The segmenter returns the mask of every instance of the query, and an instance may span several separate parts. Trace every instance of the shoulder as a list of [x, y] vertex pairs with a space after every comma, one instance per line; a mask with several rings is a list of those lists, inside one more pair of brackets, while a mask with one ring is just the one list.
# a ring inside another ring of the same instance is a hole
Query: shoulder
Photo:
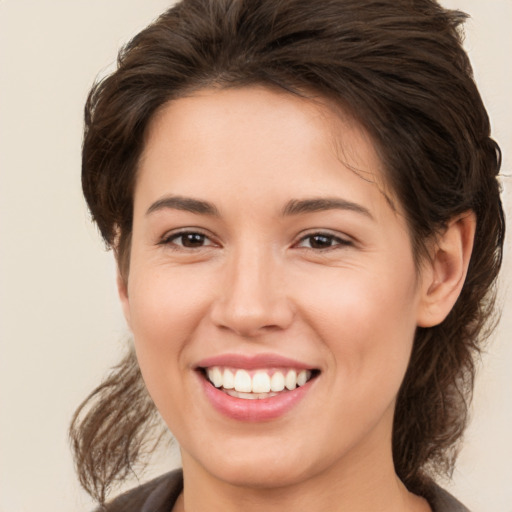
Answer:
[[172, 508], [183, 488], [183, 478], [181, 470], [177, 470], [161, 476], [135, 488], [119, 496], [109, 503], [103, 508], [99, 508], [94, 512], [168, 512]]
[[437, 485], [434, 484], [431, 488], [429, 493], [428, 500], [432, 508], [433, 512], [470, 512], [466, 507], [448, 492]]

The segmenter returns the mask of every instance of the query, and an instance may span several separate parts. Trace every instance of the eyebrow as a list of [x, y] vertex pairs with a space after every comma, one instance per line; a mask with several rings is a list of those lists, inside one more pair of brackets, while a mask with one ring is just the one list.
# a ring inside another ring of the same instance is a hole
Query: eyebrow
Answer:
[[156, 211], [164, 209], [172, 209], [181, 210], [203, 215], [215, 216], [219, 217], [219, 213], [215, 205], [206, 201], [180, 196], [168, 196], [156, 201], [150, 206], [146, 212], [146, 216]]
[[[290, 200], [283, 209], [281, 215], [284, 216], [290, 216], [302, 214], [336, 209], [355, 212], [374, 220], [373, 216], [368, 209], [354, 202], [339, 198], [327, 197], [329, 198], [317, 198], [299, 199]], [[146, 215], [164, 209], [173, 209], [185, 211], [202, 215], [214, 216], [219, 217], [219, 212], [215, 205], [207, 201], [181, 196], [167, 196], [156, 201], [146, 210]]]
[[355, 212], [363, 215], [373, 220], [375, 220], [373, 216], [368, 209], [361, 205], [344, 199], [333, 197], [329, 197], [325, 198], [316, 198], [296, 200], [289, 201], [285, 206], [282, 212], [282, 216], [290, 216], [305, 213], [310, 213], [328, 210], [332, 210], [336, 209]]

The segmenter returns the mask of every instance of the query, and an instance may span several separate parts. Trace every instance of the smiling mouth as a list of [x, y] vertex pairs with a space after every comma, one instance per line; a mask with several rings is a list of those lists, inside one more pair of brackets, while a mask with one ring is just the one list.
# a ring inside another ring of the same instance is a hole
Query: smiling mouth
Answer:
[[295, 369], [291, 368], [281, 369], [277, 368], [248, 370], [216, 366], [200, 368], [201, 373], [211, 385], [229, 395], [237, 398], [249, 400], [271, 398], [292, 391], [297, 388], [302, 386], [320, 374], [318, 370]]

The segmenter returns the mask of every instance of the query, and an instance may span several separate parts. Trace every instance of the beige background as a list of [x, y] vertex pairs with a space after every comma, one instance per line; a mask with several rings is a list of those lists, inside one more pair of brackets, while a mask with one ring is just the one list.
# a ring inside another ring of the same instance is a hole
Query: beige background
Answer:
[[[116, 298], [112, 257], [105, 252], [94, 227], [90, 224], [80, 192], [80, 156], [82, 108], [88, 89], [98, 72], [105, 72], [113, 63], [118, 47], [166, 8], [169, 2], [162, 0], [0, 0], [0, 512], [85, 512], [94, 506], [76, 482], [67, 442], [67, 425], [74, 409], [120, 355], [127, 331]], [[512, 512], [512, 366], [510, 274], [511, 257], [508, 240], [502, 287], [503, 321], [484, 360], [477, 384], [474, 417], [451, 488], [474, 512]], [[464, 9], [474, 17], [467, 25], [467, 43], [476, 71], [476, 76], [493, 121], [493, 130], [504, 151], [503, 173], [510, 176], [512, 165], [512, 105], [511, 98], [512, 0], [443, 0], [445, 5]], [[504, 179], [506, 208], [511, 209], [511, 178]], [[152, 475], [169, 463], [165, 453]]]

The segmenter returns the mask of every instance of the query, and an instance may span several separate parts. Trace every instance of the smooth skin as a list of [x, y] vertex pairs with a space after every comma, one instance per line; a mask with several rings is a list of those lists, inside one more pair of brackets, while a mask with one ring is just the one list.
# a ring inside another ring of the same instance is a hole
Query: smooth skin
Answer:
[[[474, 236], [475, 220], [471, 212], [452, 221], [431, 247], [431, 255], [416, 268], [408, 228], [397, 201], [387, 189], [382, 167], [370, 139], [356, 123], [323, 103], [260, 87], [223, 90], [207, 89], [169, 103], [152, 119], [136, 181], [130, 271], [119, 276], [119, 291], [126, 319], [133, 333], [141, 371], [154, 402], [181, 446], [185, 487], [175, 509], [189, 512], [272, 511], [430, 511], [427, 501], [408, 492], [395, 474], [391, 450], [392, 423], [396, 397], [408, 364], [416, 327], [434, 325], [442, 321], [457, 299], [464, 280]], [[303, 399], [287, 413], [272, 421], [246, 422], [231, 419], [214, 409], [204, 393], [196, 367], [199, 360], [227, 353], [252, 355], [268, 353], [294, 358], [321, 370]], [[310, 200], [319, 200], [315, 210]]]

